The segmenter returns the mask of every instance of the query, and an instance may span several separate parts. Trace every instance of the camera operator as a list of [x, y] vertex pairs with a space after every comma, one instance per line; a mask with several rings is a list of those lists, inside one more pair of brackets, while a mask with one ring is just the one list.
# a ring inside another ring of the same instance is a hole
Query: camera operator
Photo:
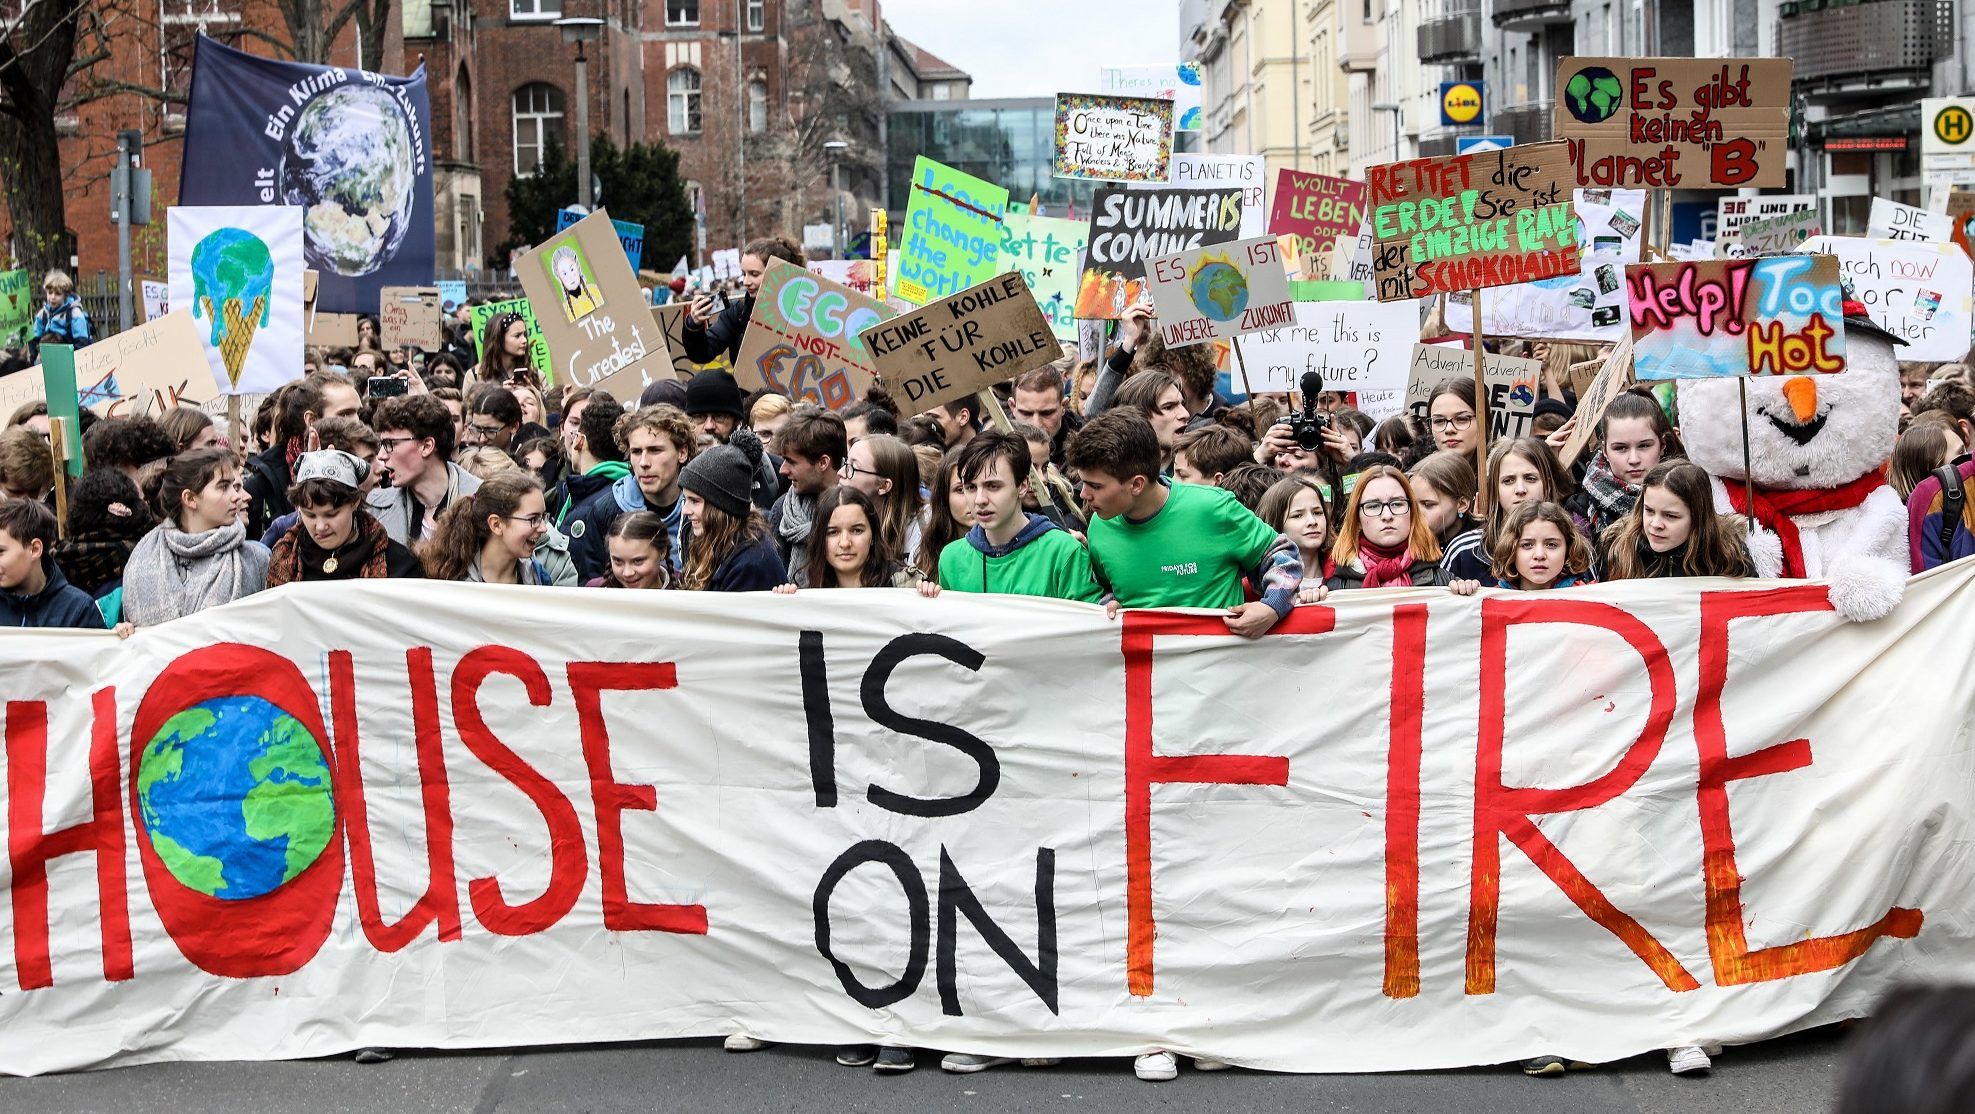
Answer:
[[1316, 472], [1325, 477], [1327, 482], [1336, 479], [1342, 467], [1362, 449], [1355, 430], [1337, 421], [1320, 406], [1321, 380], [1313, 371], [1303, 376], [1300, 409], [1279, 419], [1266, 430], [1255, 451], [1256, 461], [1289, 472]]

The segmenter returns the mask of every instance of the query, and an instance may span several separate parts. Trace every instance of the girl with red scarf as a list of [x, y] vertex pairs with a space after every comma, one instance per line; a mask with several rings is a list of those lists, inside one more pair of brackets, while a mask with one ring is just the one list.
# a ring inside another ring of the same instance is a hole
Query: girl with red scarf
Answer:
[[1426, 515], [1421, 509], [1405, 474], [1398, 468], [1380, 464], [1362, 472], [1337, 525], [1336, 539], [1324, 571], [1326, 591], [1363, 588], [1443, 586], [1439, 565], [1441, 549]]

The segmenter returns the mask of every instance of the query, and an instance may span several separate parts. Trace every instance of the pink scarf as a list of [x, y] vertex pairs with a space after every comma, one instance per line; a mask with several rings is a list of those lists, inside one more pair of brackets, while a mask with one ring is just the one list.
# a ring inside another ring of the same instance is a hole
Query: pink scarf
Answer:
[[1361, 538], [1359, 546], [1359, 560], [1364, 570], [1362, 587], [1366, 588], [1411, 586], [1410, 569], [1414, 560], [1409, 544], [1390, 547], [1377, 545]]

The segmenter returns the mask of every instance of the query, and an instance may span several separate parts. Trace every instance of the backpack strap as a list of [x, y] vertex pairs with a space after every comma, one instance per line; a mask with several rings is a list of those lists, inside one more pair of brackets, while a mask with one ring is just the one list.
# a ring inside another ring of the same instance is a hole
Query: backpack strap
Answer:
[[1957, 465], [1949, 464], [1936, 469], [1932, 474], [1941, 484], [1941, 515], [1938, 537], [1941, 548], [1943, 561], [1947, 560], [1951, 552], [1951, 543], [1956, 529], [1960, 522], [1966, 502], [1966, 492]]

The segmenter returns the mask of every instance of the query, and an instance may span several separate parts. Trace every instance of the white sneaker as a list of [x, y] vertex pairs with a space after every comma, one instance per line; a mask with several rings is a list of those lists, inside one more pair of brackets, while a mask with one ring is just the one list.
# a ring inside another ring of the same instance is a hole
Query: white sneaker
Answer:
[[1197, 1071], [1206, 1072], [1216, 1072], [1230, 1069], [1233, 1065], [1225, 1061], [1203, 1057], [1194, 1057], [1194, 1066]]
[[1170, 1051], [1161, 1050], [1137, 1056], [1134, 1067], [1137, 1078], [1144, 1081], [1169, 1081], [1177, 1078], [1178, 1070], [1177, 1057]]
[[768, 1047], [773, 1043], [742, 1033], [736, 1033], [726, 1037], [723, 1044], [724, 1050], [731, 1053], [740, 1053], [756, 1051]]
[[1704, 1074], [1711, 1070], [1711, 1059], [1708, 1053], [1699, 1045], [1670, 1048], [1666, 1050], [1671, 1072], [1675, 1074]]
[[1015, 1062], [1012, 1058], [972, 1054], [953, 1053], [945, 1055], [940, 1062], [940, 1066], [943, 1071], [956, 1074], [971, 1074]]

